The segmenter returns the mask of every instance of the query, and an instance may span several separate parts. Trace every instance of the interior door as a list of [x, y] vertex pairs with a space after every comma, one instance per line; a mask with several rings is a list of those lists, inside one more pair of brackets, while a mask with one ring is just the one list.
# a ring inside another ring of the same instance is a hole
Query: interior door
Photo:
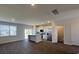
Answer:
[[64, 27], [62, 26], [57, 26], [58, 38], [58, 43], [64, 43]]

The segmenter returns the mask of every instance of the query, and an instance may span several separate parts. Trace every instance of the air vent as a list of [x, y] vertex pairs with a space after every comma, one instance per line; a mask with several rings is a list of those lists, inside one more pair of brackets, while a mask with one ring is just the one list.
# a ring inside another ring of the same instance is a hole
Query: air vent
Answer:
[[58, 15], [59, 13], [57, 9], [53, 9], [55, 10], [52, 10], [52, 12], [54, 15]]

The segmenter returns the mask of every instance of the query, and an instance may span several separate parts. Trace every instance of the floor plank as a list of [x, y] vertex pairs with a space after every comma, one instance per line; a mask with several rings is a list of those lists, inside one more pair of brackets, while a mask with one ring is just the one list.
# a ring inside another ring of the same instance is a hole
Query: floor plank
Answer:
[[79, 46], [63, 45], [65, 44], [59, 43], [52, 43], [49, 41], [45, 41], [38, 43], [31, 42], [23, 41], [17, 41], [19, 42], [14, 42], [5, 44], [1, 44], [0, 47], [0, 54], [75, 54], [79, 53]]

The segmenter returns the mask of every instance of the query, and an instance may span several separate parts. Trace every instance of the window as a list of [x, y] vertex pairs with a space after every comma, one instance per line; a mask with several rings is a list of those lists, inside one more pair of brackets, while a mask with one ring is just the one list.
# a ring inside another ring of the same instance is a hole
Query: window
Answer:
[[10, 33], [11, 37], [12, 35], [16, 35], [16, 26], [10, 26]]
[[9, 36], [9, 26], [7, 25], [0, 25], [0, 36]]
[[1, 37], [6, 36], [15, 36], [16, 34], [16, 26], [5, 25], [1, 25], [0, 23], [0, 35]]

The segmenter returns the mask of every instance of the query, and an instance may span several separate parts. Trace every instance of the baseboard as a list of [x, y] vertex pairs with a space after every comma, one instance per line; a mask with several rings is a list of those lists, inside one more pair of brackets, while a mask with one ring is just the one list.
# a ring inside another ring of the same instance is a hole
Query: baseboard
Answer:
[[24, 41], [22, 40], [15, 40], [13, 41], [9, 41], [0, 43], [0, 45], [3, 44], [13, 43], [13, 42]]

